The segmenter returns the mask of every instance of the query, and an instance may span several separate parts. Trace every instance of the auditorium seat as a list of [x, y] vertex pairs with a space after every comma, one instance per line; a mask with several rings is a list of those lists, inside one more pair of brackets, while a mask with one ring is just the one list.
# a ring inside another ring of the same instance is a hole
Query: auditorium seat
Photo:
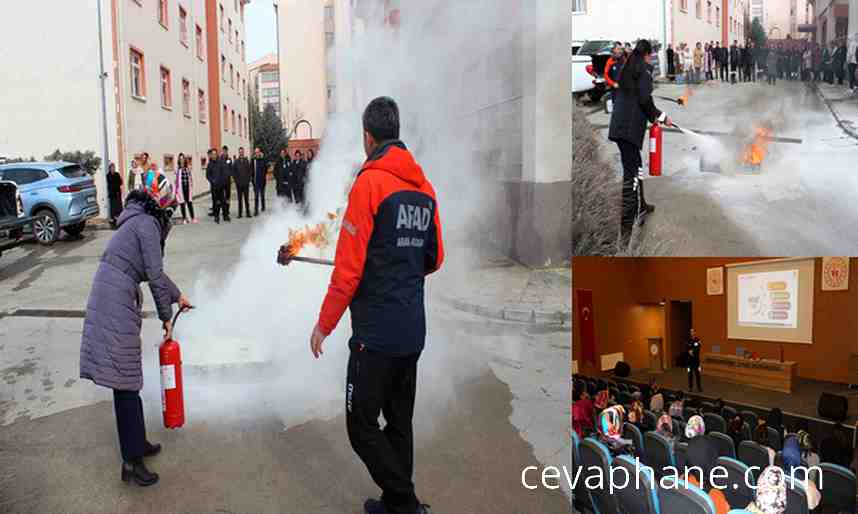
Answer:
[[724, 419], [720, 414], [710, 413], [705, 413], [703, 417], [707, 433], [714, 432], [727, 433], [727, 428], [726, 423]]
[[[622, 455], [613, 460], [613, 466], [625, 468], [629, 475], [629, 486], [616, 489], [616, 494], [621, 512], [640, 514], [659, 514], [659, 507], [656, 483], [656, 479], [651, 469], [644, 466], [639, 466], [629, 455]], [[622, 477], [616, 480], [621, 481]]]
[[660, 487], [658, 493], [660, 509], [660, 514], [716, 514], [715, 506], [712, 500], [703, 490], [698, 487], [680, 480], [673, 484], [674, 478], [665, 479], [665, 487]]
[[[612, 459], [608, 448], [600, 442], [592, 438], [587, 438], [579, 445], [579, 451], [583, 468], [581, 479], [598, 474], [597, 469], [601, 470], [601, 476], [605, 484], [611, 468]], [[591, 501], [595, 508], [594, 510], [600, 514], [619, 514], [619, 508], [616, 496], [611, 494], [608, 486], [603, 488], [589, 490]]]
[[581, 468], [580, 447], [580, 440], [576, 432], [572, 431], [572, 477], [579, 476], [573, 491], [574, 503], [575, 507], [583, 511], [593, 512], [589, 491], [584, 482], [586, 476], [583, 469], [578, 476], [578, 468]]
[[644, 434], [644, 451], [641, 458], [644, 463], [654, 469], [658, 478], [665, 474], [664, 468], [671, 466], [675, 463], [673, 446], [669, 440], [660, 434], [654, 431], [649, 431]]
[[741, 440], [752, 440], [752, 434], [750, 426], [748, 422], [744, 422], [743, 425], [741, 435]]
[[785, 476], [787, 488], [787, 507], [784, 514], [809, 514], [809, 509], [807, 496], [807, 492], [802, 482], [798, 480], [794, 480], [788, 475]]
[[754, 491], [746, 482], [748, 466], [739, 460], [727, 457], [719, 457], [716, 461], [716, 465], [725, 469], [727, 473], [727, 480], [718, 485], [725, 485], [726, 487], [723, 491], [727, 501], [732, 506], [746, 506], [755, 498]]
[[738, 453], [738, 458], [743, 462], [750, 467], [758, 467], [753, 472], [755, 482], [761, 473], [770, 463], [769, 455], [767, 449], [753, 441], [743, 441], [739, 444]]
[[732, 439], [726, 434], [719, 432], [712, 432], [708, 434], [710, 438], [715, 444], [718, 449], [719, 456], [734, 458], [736, 457], [735, 447]]
[[674, 461], [678, 470], [683, 470], [686, 466], [687, 457], [688, 443], [682, 443], [678, 442], [674, 444]]
[[737, 414], [737, 410], [732, 407], [728, 406], [724, 406], [722, 409], [721, 413], [720, 413], [723, 418], [728, 421], [734, 418]]
[[628, 392], [629, 390], [629, 388], [627, 384], [623, 383], [618, 383], [617, 386], [618, 390], [622, 392]]
[[758, 418], [757, 414], [748, 410], [744, 410], [739, 413], [743, 419], [749, 426], [752, 432], [756, 429], [758, 422]]
[[615, 396], [617, 403], [625, 406], [631, 403], [632, 399], [631, 395], [627, 392], [621, 391]]
[[658, 416], [653, 412], [645, 409], [644, 414], [644, 423], [646, 430], [656, 430], [657, 426]]
[[587, 389], [588, 393], [591, 397], [595, 397], [596, 394], [598, 390], [597, 388], [597, 384], [596, 383], [592, 381], [588, 381], [587, 384]]
[[690, 407], [687, 406], [683, 408], [683, 420], [687, 422], [693, 415], [697, 414], [696, 410]]
[[783, 446], [782, 436], [779, 431], [772, 427], [767, 427], [769, 446], [777, 452], [778, 451], [782, 450]]
[[701, 408], [702, 412], [707, 413], [715, 413], [716, 409], [714, 404], [710, 402], [701, 402]]
[[852, 471], [845, 467], [830, 463], [821, 463], [819, 466], [822, 471], [822, 479], [821, 483], [823, 487], [821, 490], [823, 501], [826, 511], [830, 509], [837, 509], [834, 511], [840, 511], [853, 512], [855, 505], [856, 477]]
[[639, 455], [645, 455], [645, 446], [643, 434], [637, 426], [629, 422], [625, 422], [623, 426], [623, 438], [628, 439], [632, 441]]

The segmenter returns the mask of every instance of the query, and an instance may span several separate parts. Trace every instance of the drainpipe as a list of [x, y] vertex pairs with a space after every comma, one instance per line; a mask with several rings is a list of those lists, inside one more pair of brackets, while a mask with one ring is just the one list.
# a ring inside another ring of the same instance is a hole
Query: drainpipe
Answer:
[[104, 67], [103, 35], [102, 0], [97, 0], [98, 29], [99, 69], [99, 77], [102, 115], [102, 130], [103, 144], [102, 171], [101, 178], [98, 179], [98, 189], [104, 192], [105, 203], [106, 204], [108, 217], [111, 209], [109, 195], [106, 194], [106, 175], [108, 170], [109, 164], [108, 122], [107, 118], [106, 95], [106, 84], [107, 74]]

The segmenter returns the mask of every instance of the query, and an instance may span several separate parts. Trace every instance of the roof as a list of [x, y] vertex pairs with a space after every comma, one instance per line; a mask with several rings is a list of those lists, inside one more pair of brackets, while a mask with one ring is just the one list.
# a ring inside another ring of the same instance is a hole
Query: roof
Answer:
[[71, 165], [78, 165], [75, 163], [60, 161], [37, 161], [35, 162], [20, 162], [16, 163], [0, 164], [0, 170], [5, 169], [16, 168], [52, 170], [62, 168]]

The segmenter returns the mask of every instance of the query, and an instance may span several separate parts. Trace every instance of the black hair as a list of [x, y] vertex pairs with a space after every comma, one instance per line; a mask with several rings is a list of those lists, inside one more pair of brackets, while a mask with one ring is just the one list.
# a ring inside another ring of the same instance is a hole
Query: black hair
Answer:
[[228, 146], [226, 145], [225, 144], [222, 148], [222, 150], [227, 151], [228, 151]]
[[400, 130], [399, 111], [397, 104], [391, 97], [378, 97], [370, 102], [363, 113], [363, 129], [372, 136], [377, 143], [390, 140], [395, 140], [399, 139]]

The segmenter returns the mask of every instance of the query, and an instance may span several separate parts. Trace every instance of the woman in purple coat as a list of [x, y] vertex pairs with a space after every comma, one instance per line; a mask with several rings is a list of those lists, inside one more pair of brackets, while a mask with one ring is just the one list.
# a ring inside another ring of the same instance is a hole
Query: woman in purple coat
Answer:
[[115, 413], [123, 463], [121, 473], [122, 480], [146, 486], [158, 483], [158, 474], [148, 471], [142, 457], [156, 455], [162, 447], [146, 440], [143, 410], [139, 393], [143, 385], [141, 349], [142, 293], [139, 287], [141, 282], [148, 282], [167, 338], [171, 337], [172, 304], [178, 303], [181, 309], [191, 305], [163, 270], [163, 252], [175, 203], [172, 185], [163, 172], [149, 171], [143, 175], [143, 189], [133, 191], [127, 196], [125, 208], [117, 221], [118, 229], [109, 242], [96, 272], [88, 302], [82, 337], [80, 356], [80, 376], [101, 386], [113, 389]]

